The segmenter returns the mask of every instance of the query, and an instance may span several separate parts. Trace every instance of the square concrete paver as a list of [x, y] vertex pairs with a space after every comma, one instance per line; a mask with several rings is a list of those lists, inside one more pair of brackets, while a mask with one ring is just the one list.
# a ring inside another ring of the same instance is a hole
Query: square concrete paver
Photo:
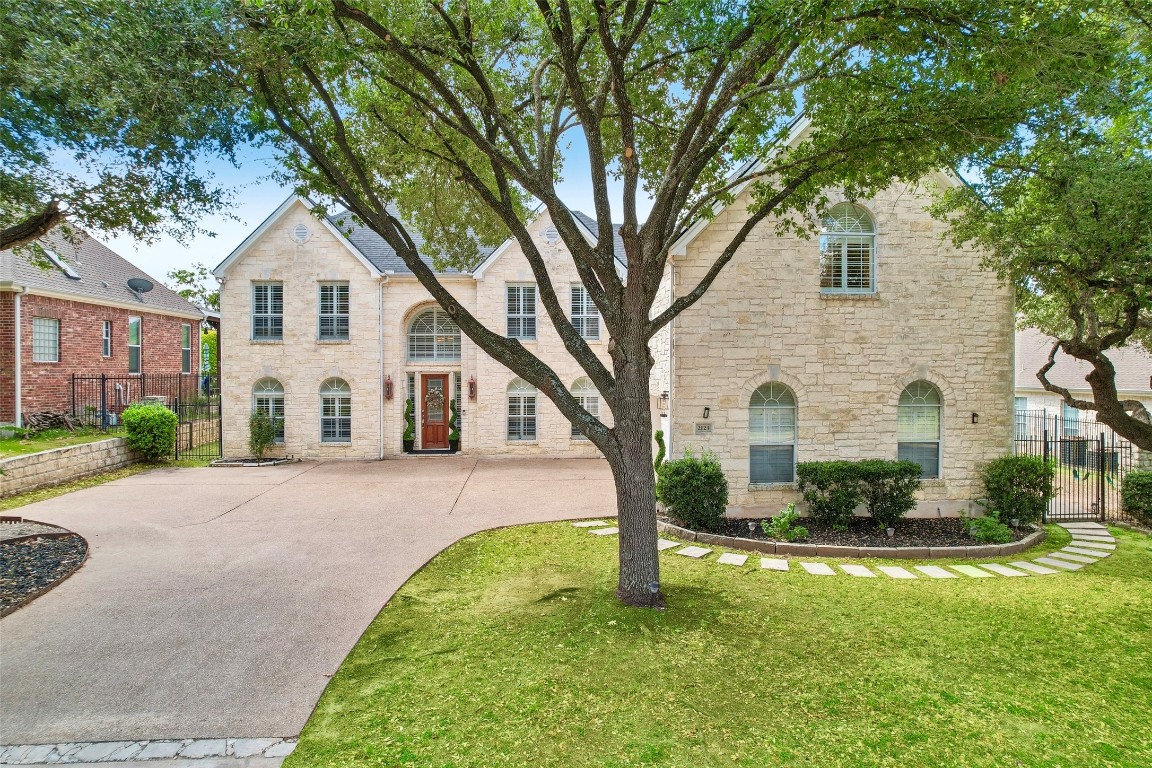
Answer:
[[866, 577], [876, 578], [876, 574], [874, 573], [865, 566], [857, 564], [840, 564], [840, 568], [850, 575], [857, 577]]
[[1069, 553], [1062, 550], [1050, 553], [1049, 557], [1085, 564], [1089, 564], [1097, 562], [1097, 559], [1093, 557], [1087, 557], [1076, 554]]
[[584, 528], [611, 526], [611, 523], [603, 520], [585, 520], [583, 521], [578, 521], [573, 523], [573, 527]]
[[892, 578], [908, 580], [917, 578], [916, 575], [902, 567], [894, 566], [877, 566], [878, 570]]
[[1030, 575], [1029, 573], [1002, 565], [1002, 564], [991, 563], [989, 564], [980, 564], [980, 567], [1006, 577], [1025, 577]]
[[619, 531], [618, 527], [611, 527], [607, 528], [603, 528], [591, 530], [590, 532], [595, 535], [601, 536], [614, 535], [618, 533]]
[[219, 757], [225, 756], [227, 752], [227, 739], [196, 739], [182, 748], [179, 753], [179, 758], [196, 758]]
[[682, 544], [679, 542], [662, 539], [658, 539], [658, 551], [662, 551], [680, 546]]
[[697, 559], [701, 558], [709, 554], [712, 550], [707, 548], [696, 546], [687, 546], [674, 552], [676, 554]]
[[1014, 562], [1011, 562], [1010, 565], [1033, 573], [1039, 575], [1049, 575], [1058, 573], [1058, 571], [1031, 562], [1023, 561], [1018, 561]]
[[1111, 555], [1111, 551], [1101, 550], [1095, 550], [1078, 546], [1068, 546], [1059, 551], [1062, 552], [1102, 559]]
[[1035, 558], [1034, 562], [1044, 565], [1066, 570], [1072, 571], [1081, 569], [1083, 566], [1080, 564], [1050, 557]]
[[971, 565], [955, 565], [949, 566], [954, 570], [962, 574], [975, 578], [995, 577], [993, 574]]
[[913, 567], [932, 578], [941, 579], [955, 579], [960, 577], [939, 566], [931, 565], [918, 565]]
[[831, 576], [837, 575], [836, 573], [827, 563], [819, 563], [801, 562], [800, 564], [802, 568], [810, 574], [814, 575]]
[[1108, 543], [1115, 543], [1115, 538], [1109, 535], [1098, 535], [1082, 534], [1074, 531], [1072, 537], [1074, 541], [1079, 540]]
[[748, 561], [748, 555], [729, 553], [722, 553], [718, 558], [717, 562], [722, 564], [738, 566], [742, 566]]
[[1080, 539], [1073, 539], [1073, 544], [1078, 547], [1083, 547], [1103, 551], [1114, 551], [1116, 548], [1116, 544], [1108, 542], [1100, 542], [1088, 541]]
[[761, 558], [761, 569], [780, 571], [789, 571], [789, 562], [783, 559], [769, 558]]

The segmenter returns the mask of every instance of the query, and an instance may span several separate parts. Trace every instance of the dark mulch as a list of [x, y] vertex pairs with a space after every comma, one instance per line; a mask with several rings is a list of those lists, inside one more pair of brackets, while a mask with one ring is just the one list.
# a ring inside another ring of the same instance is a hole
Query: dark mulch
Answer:
[[70, 575], [84, 562], [87, 549], [87, 542], [77, 534], [59, 538], [42, 538], [0, 543], [0, 612], [7, 613], [34, 598], [38, 593]]
[[[809, 530], [809, 536], [799, 542], [843, 546], [920, 547], [972, 546], [978, 543], [965, 531], [965, 520], [958, 518], [904, 519], [895, 524], [893, 539], [888, 538], [885, 531], [879, 529], [870, 518], [856, 518], [846, 531], [838, 531], [805, 517], [798, 523]], [[770, 538], [763, 533], [759, 520], [755, 520], [754, 530], [749, 531], [747, 520], [725, 520], [719, 533], [726, 535], [765, 540]], [[1013, 542], [1031, 534], [1031, 529], [1013, 529]]]

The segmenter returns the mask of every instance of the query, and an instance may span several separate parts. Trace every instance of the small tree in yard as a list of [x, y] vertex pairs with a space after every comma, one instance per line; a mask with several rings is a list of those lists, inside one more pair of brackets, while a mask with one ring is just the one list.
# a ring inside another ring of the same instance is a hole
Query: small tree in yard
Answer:
[[278, 430], [278, 420], [271, 417], [266, 411], [256, 409], [249, 417], [249, 439], [248, 443], [250, 452], [258, 461], [262, 461], [266, 452], [275, 442]]
[[147, 462], [160, 462], [170, 457], [174, 450], [177, 433], [178, 421], [176, 414], [165, 406], [158, 403], [138, 402], [126, 409], [122, 415], [128, 447]]
[[[652, 337], [699, 300], [761, 222], [771, 221], [782, 230], [804, 231], [826, 206], [823, 190], [836, 185], [864, 197], [898, 179], [913, 180], [1006, 137], [1031, 107], [1063, 95], [1066, 80], [1078, 81], [1100, 67], [1101, 26], [1075, 8], [1058, 15], [1030, 2], [851, 0], [828, 2], [693, 0], [476, 0], [462, 4], [430, 0], [271, 0], [220, 8], [220, 64], [253, 99], [255, 123], [279, 149], [283, 166], [298, 188], [339, 203], [383, 238], [468, 337], [484, 352], [538, 389], [604, 454], [614, 474], [620, 533], [618, 598], [632, 605], [664, 604], [648, 590], [659, 578], [649, 395]], [[501, 328], [487, 328], [419, 257], [433, 255], [441, 266], [474, 267], [477, 237], [493, 245], [511, 236], [531, 265], [540, 301], [566, 350], [582, 367], [613, 414], [611, 428], [584, 409], [555, 370]], [[733, 199], [742, 188], [748, 191], [740, 222], [697, 283], [684, 286], [670, 305], [654, 311], [671, 245], [688, 226]], [[533, 202], [545, 205], [610, 336], [605, 365], [573, 325], [527, 223]], [[598, 241], [586, 241], [556, 186], [562, 175], [589, 179]], [[784, 147], [802, 103], [809, 128]], [[588, 162], [563, 168], [567, 147], [578, 143]], [[627, 277], [619, 273], [612, 242], [620, 236]], [[420, 250], [410, 225], [425, 237]], [[651, 207], [642, 223], [644, 197]]]

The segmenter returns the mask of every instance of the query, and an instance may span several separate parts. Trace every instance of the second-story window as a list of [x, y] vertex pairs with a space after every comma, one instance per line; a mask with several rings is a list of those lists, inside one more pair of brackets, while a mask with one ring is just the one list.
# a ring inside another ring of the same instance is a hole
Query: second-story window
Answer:
[[192, 333], [190, 324], [181, 324], [181, 372], [186, 374], [191, 373], [192, 359]]
[[586, 340], [600, 340], [600, 316], [599, 311], [585, 287], [581, 286], [571, 286], [571, 321], [576, 331]]
[[129, 373], [141, 373], [142, 349], [142, 339], [141, 318], [137, 317], [129, 317], [128, 322], [128, 341], [127, 345], [128, 351]]
[[525, 340], [536, 340], [536, 285], [507, 285], [507, 337]]
[[820, 240], [821, 264], [821, 292], [826, 293], [874, 293], [876, 289], [875, 272], [875, 229], [872, 219], [864, 208], [850, 203], [841, 203], [834, 206], [824, 220]]
[[319, 340], [347, 340], [349, 336], [349, 285], [345, 283], [324, 283], [319, 286], [319, 303], [318, 336]]
[[283, 336], [283, 284], [279, 282], [258, 282], [253, 284], [252, 340], [281, 340]]

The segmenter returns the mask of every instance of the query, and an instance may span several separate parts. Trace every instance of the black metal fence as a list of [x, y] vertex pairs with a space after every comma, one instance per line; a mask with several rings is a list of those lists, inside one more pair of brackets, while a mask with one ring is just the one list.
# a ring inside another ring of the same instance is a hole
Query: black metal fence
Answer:
[[122, 413], [132, 404], [143, 401], [159, 402], [173, 411], [178, 417], [177, 437], [173, 457], [177, 459], [213, 459], [222, 456], [221, 406], [219, 380], [217, 376], [190, 374], [86, 375], [74, 374], [71, 379], [71, 414], [83, 424], [111, 433], [123, 430]]
[[1056, 471], [1056, 494], [1049, 506], [1046, 520], [1110, 520], [1125, 519], [1120, 502], [1120, 491], [1124, 476], [1133, 466], [1136, 452], [1130, 442], [1116, 435], [1111, 428], [1094, 420], [1038, 411], [1016, 411], [1014, 453], [1039, 456], [1053, 463]]

